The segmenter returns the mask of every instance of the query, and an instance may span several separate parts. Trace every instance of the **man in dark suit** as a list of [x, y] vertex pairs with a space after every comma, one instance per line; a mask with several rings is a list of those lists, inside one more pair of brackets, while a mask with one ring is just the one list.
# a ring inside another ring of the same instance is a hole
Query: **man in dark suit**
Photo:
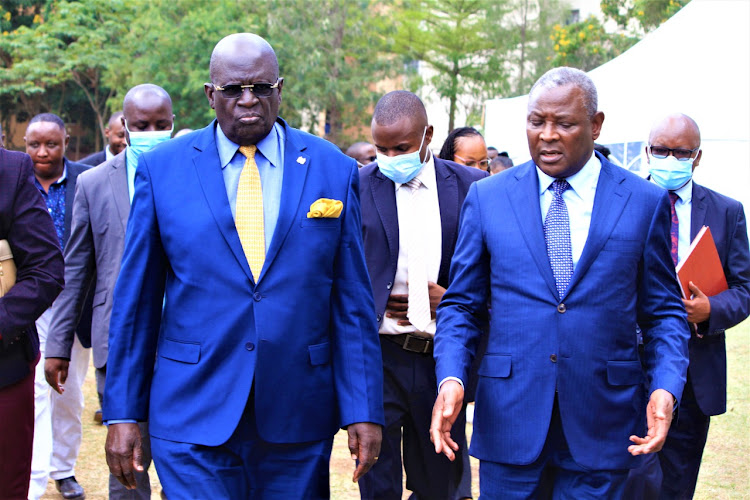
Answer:
[[[429, 439], [429, 426], [436, 382], [432, 352], [435, 310], [448, 284], [448, 274], [457, 234], [460, 209], [470, 184], [488, 174], [434, 157], [429, 149], [433, 133], [421, 100], [411, 92], [397, 91], [386, 94], [376, 105], [372, 122], [372, 133], [377, 151], [377, 162], [360, 169], [360, 193], [365, 254], [374, 294], [383, 361], [384, 379], [385, 434], [378, 462], [359, 483], [362, 499], [400, 499], [402, 495], [402, 463], [401, 446], [403, 433], [403, 462], [406, 474], [406, 486], [419, 498], [454, 498], [461, 474], [462, 462], [452, 462], [435, 454]], [[413, 317], [419, 296], [425, 299], [423, 324]], [[421, 269], [411, 268], [415, 256]], [[421, 286], [421, 296], [414, 290]]]
[[[669, 251], [669, 198], [663, 190], [594, 154], [594, 141], [598, 136], [605, 116], [597, 108], [597, 90], [585, 73], [569, 68], [556, 68], [543, 75], [529, 93], [527, 134], [532, 161], [471, 185], [462, 211], [459, 234], [451, 268], [451, 283], [439, 307], [435, 351], [437, 378], [441, 383], [431, 430], [436, 450], [454, 458], [458, 448], [449, 431], [463, 400], [463, 388], [489, 306], [492, 310], [487, 349], [479, 369], [471, 453], [480, 460], [480, 490], [489, 498], [531, 498], [546, 490], [565, 498], [621, 498], [628, 469], [640, 463], [637, 455], [659, 451], [666, 437], [674, 404], [681, 396], [687, 368], [688, 327]], [[643, 376], [635, 333], [636, 321], [645, 332], [649, 404], [642, 388]]]
[[123, 111], [118, 111], [111, 116], [105, 129], [105, 136], [108, 143], [104, 150], [92, 154], [80, 160], [80, 163], [91, 166], [96, 166], [115, 157], [126, 148], [127, 144], [125, 136], [125, 127], [123, 121]]
[[[73, 224], [70, 239], [65, 249], [65, 261], [66, 287], [53, 306], [46, 351], [45, 371], [48, 383], [57, 391], [60, 383], [64, 383], [68, 372], [76, 324], [83, 308], [87, 289], [92, 283], [93, 307], [92, 340], [94, 363], [97, 373], [97, 388], [103, 393], [106, 380], [109, 328], [115, 283], [119, 273], [130, 209], [131, 192], [128, 181], [135, 177], [135, 167], [142, 148], [139, 143], [145, 134], [160, 134], [168, 140], [174, 118], [170, 96], [161, 87], [151, 84], [141, 84], [129, 90], [123, 101], [124, 118], [136, 136], [126, 138], [133, 146], [101, 165], [80, 176], [77, 183], [73, 211]], [[151, 458], [147, 423], [142, 423], [144, 471], [136, 473], [137, 490], [129, 491], [111, 474], [109, 481], [109, 498], [113, 500], [128, 498], [150, 499], [151, 491], [148, 470]]]
[[359, 460], [352, 479], [358, 480], [378, 457], [382, 419], [382, 372], [373, 301], [362, 246], [357, 162], [343, 155], [334, 145], [288, 126], [278, 115], [283, 82], [273, 48], [256, 34], [240, 33], [227, 36], [216, 45], [210, 59], [210, 79], [204, 90], [217, 119], [205, 128], [167, 142], [140, 155], [120, 275], [114, 292], [104, 410], [109, 425], [106, 449], [111, 472], [129, 487], [136, 486], [132, 471], [140, 469], [140, 434], [133, 421], [149, 421], [152, 451], [162, 485], [168, 498], [323, 498], [329, 496], [329, 461], [334, 435], [341, 426], [348, 430], [350, 453]]
[[[48, 476], [55, 480], [57, 487], [63, 494], [64, 498], [81, 498], [85, 493], [74, 477], [74, 469], [82, 437], [81, 415], [83, 408], [82, 386], [89, 363], [91, 313], [90, 300], [77, 329], [78, 335], [74, 345], [65, 393], [52, 394], [44, 378], [44, 363], [39, 363], [36, 368], [35, 383], [35, 428], [34, 453], [29, 498], [35, 500], [43, 495], [46, 489]], [[70, 161], [64, 156], [70, 138], [61, 118], [51, 112], [34, 116], [30, 121], [24, 137], [27, 152], [33, 160], [34, 181], [46, 204], [54, 224], [60, 246], [64, 249], [71, 232], [72, 209], [76, 183], [79, 175], [91, 167]], [[45, 351], [50, 315], [49, 309], [37, 321], [41, 353]]]
[[34, 426], [34, 366], [39, 358], [39, 342], [34, 322], [53, 301], [63, 287], [63, 260], [54, 226], [43, 201], [34, 185], [31, 159], [26, 154], [0, 149], [0, 239], [8, 239], [17, 271], [16, 283], [0, 300], [0, 420], [2, 427], [0, 434], [0, 482], [3, 498], [18, 500], [27, 499], [31, 467]]
[[657, 122], [651, 130], [646, 150], [652, 182], [668, 190], [672, 201], [673, 221], [672, 253], [675, 265], [686, 257], [693, 239], [704, 225], [710, 228], [730, 289], [708, 298], [701, 290], [701, 283], [690, 283], [692, 297], [683, 301], [693, 330], [689, 343], [690, 364], [678, 418], [671, 427], [665, 445], [654, 461], [629, 480], [634, 486], [643, 481], [651, 486], [644, 496], [668, 499], [689, 499], [693, 496], [709, 428], [710, 416], [723, 414], [726, 410], [726, 364], [725, 331], [741, 322], [750, 315], [750, 253], [745, 215], [741, 203], [695, 183], [692, 179], [692, 173], [702, 159], [701, 141], [699, 127], [693, 119], [683, 114], [672, 114]]

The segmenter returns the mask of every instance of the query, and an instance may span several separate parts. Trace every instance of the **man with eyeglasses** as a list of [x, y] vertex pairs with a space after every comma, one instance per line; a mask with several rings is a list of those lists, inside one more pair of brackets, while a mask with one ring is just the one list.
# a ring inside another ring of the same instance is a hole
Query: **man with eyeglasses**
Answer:
[[[692, 240], [704, 225], [709, 225], [730, 289], [708, 298], [701, 290], [700, 283], [690, 283], [691, 298], [683, 300], [692, 328], [689, 350], [690, 365], [678, 417], [673, 422], [664, 446], [655, 460], [632, 474], [629, 482], [632, 487], [645, 482], [651, 488], [643, 496], [647, 498], [681, 499], [693, 496], [709, 428], [710, 416], [726, 412], [726, 369], [725, 331], [746, 319], [750, 313], [750, 253], [746, 221], [742, 204], [694, 182], [691, 175], [702, 159], [700, 131], [696, 122], [685, 114], [672, 114], [658, 121], [651, 130], [646, 151], [651, 181], [669, 191], [672, 215], [672, 255], [675, 266], [687, 255]], [[663, 477], [659, 494], [659, 467]]]
[[110, 422], [106, 455], [111, 471], [124, 485], [134, 488], [141, 450], [138, 428], [122, 420], [149, 420], [153, 457], [167, 498], [329, 498], [329, 464], [334, 435], [339, 428], [347, 428], [349, 449], [357, 463], [352, 480], [357, 481], [377, 461], [383, 424], [382, 371], [373, 300], [363, 252], [357, 163], [328, 142], [295, 129], [278, 117], [283, 82], [273, 48], [256, 34], [240, 33], [227, 36], [216, 45], [210, 58], [210, 82], [203, 88], [217, 118], [206, 127], [142, 153], [136, 173], [135, 192], [112, 314], [104, 418]]

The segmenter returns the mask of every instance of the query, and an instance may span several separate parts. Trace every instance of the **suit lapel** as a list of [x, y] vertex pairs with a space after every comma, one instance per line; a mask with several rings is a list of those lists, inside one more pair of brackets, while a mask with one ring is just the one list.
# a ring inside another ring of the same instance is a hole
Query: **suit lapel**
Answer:
[[267, 270], [272, 264], [278, 254], [298, 212], [302, 193], [311, 160], [310, 156], [304, 153], [306, 147], [299, 139], [296, 131], [287, 125], [283, 120], [279, 119], [279, 123], [283, 126], [285, 134], [284, 155], [284, 167], [279, 215], [273, 236], [271, 240], [259, 281], [263, 278]]
[[390, 259], [391, 269], [396, 270], [399, 248], [399, 238], [398, 215], [396, 203], [395, 186], [393, 182], [382, 174], [378, 168], [372, 172], [370, 179], [370, 186], [375, 206], [386, 234]]
[[200, 131], [200, 135], [194, 143], [195, 153], [192, 159], [199, 182], [209, 207], [221, 233], [241, 267], [249, 279], [254, 280], [252, 275], [237, 232], [229, 203], [214, 135], [216, 123], [215, 120], [212, 124]]
[[595, 196], [589, 231], [583, 250], [565, 295], [569, 294], [571, 290], [586, 272], [596, 258], [606, 242], [620, 217], [631, 192], [621, 184], [626, 178], [611, 164], [603, 159]]
[[522, 235], [539, 270], [551, 291], [557, 298], [558, 294], [547, 253], [544, 237], [539, 198], [539, 182], [534, 163], [529, 162], [524, 165], [515, 168], [514, 176], [517, 182], [508, 189], [508, 195]]
[[438, 277], [438, 283], [447, 283], [448, 281], [452, 250], [455, 240], [460, 208], [458, 201], [458, 191], [457, 178], [444, 164], [441, 159], [435, 158], [435, 166], [442, 235], [442, 245], [441, 260]]
[[65, 191], [64, 231], [63, 238], [64, 243], [67, 243], [68, 237], [69, 239], [72, 223], [72, 210], [75, 193], [75, 184], [79, 172], [77, 168], [72, 165], [66, 158], [64, 161], [66, 165], [67, 173]]
[[695, 237], [705, 223], [707, 208], [705, 200], [706, 195], [703, 188], [693, 182], [691, 208], [691, 227], [690, 236], [691, 242]]
[[120, 220], [122, 224], [122, 230], [125, 234], [130, 208], [130, 203], [127, 179], [127, 172], [125, 158], [126, 153], [121, 153], [112, 160], [111, 167], [108, 173], [113, 196]]

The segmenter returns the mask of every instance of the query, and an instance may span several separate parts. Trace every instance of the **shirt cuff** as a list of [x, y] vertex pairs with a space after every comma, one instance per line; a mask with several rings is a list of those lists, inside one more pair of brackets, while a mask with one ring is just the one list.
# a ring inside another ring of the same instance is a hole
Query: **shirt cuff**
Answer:
[[461, 385], [462, 389], [466, 390], [465, 389], [464, 382], [463, 384], [462, 380], [457, 377], [456, 377], [448, 376], [450, 377], [445, 377], [439, 384], [438, 388], [438, 392], [440, 392], [440, 390], [445, 382], [450, 381], [452, 380], [457, 382]]
[[125, 423], [133, 423], [137, 424], [137, 421], [133, 419], [121, 419], [117, 420], [109, 420], [104, 422], [104, 425], [116, 424]]

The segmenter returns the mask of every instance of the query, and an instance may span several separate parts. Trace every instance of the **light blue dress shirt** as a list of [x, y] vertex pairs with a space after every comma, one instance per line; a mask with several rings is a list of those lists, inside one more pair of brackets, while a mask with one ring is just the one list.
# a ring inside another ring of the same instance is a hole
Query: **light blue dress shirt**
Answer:
[[[275, 123], [269, 134], [256, 144], [257, 148], [255, 159], [261, 179], [263, 199], [265, 245], [267, 253], [277, 223], [280, 207], [284, 165], [284, 144], [285, 138], [283, 128], [280, 124]], [[236, 214], [236, 207], [237, 191], [240, 177], [246, 158], [239, 150], [239, 146], [227, 138], [217, 123], [216, 130], [216, 142], [229, 203], [234, 218]]]
[[[601, 170], [601, 163], [594, 153], [592, 156], [579, 172], [565, 179], [570, 184], [571, 188], [566, 190], [562, 196], [567, 208], [570, 223], [571, 249], [574, 269], [576, 267], [586, 242], [589, 231], [598, 181]], [[540, 204], [543, 223], [553, 199], [553, 194], [549, 188], [556, 179], [547, 175], [537, 167], [539, 182]]]
[[137, 159], [130, 152], [129, 146], [127, 146], [125, 150], [125, 160], [127, 181], [128, 187], [129, 197], [131, 205], [133, 200], [134, 194], [134, 179], [137, 166]]

